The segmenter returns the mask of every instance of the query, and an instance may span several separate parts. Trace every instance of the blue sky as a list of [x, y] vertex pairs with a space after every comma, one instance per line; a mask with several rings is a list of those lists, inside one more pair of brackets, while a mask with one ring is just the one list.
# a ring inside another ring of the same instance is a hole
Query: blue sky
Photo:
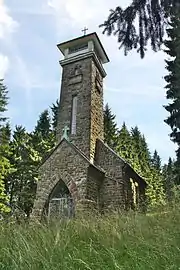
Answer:
[[107, 76], [104, 83], [104, 95], [105, 103], [108, 102], [113, 112], [116, 116], [118, 127], [125, 121], [128, 127], [137, 125], [145, 136], [149, 145], [151, 151], [157, 150], [165, 162], [169, 156], [174, 157], [176, 147], [170, 140], [168, 135], [171, 130], [163, 121], [168, 116], [163, 106], [168, 102], [165, 98], [164, 82], [163, 77], [166, 73], [164, 60], [165, 56], [163, 52], [153, 53], [150, 49], [145, 57], [142, 61], [136, 52], [131, 52], [128, 56], [124, 56], [123, 51], [119, 51], [115, 36], [108, 37], [101, 34], [102, 30], [98, 27], [106, 18], [109, 13], [109, 8], [114, 8], [118, 5], [126, 6], [130, 0], [115, 0], [111, 1], [105, 0], [65, 0], [0, 0], [0, 77], [5, 79], [5, 84], [8, 86], [10, 98], [9, 110], [8, 115], [10, 118], [12, 126], [23, 124], [29, 132], [35, 125], [39, 115], [42, 111], [50, 106], [59, 96], [61, 77], [61, 69], [58, 61], [63, 58], [55, 45], [59, 43], [82, 35], [81, 29], [87, 26], [90, 32], [97, 32], [105, 48], [110, 59], [110, 62], [104, 66], [107, 72]]

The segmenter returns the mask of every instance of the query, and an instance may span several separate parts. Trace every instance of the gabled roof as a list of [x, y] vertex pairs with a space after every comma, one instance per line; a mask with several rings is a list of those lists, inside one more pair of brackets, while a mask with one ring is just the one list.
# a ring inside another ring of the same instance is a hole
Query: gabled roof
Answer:
[[40, 168], [49, 158], [62, 143], [64, 142], [70, 147], [74, 149], [75, 152], [76, 150], [76, 153], [82, 157], [88, 164], [96, 169], [101, 173], [103, 174], [105, 173], [104, 170], [102, 170], [99, 166], [95, 165], [86, 157], [82, 151], [75, 146], [75, 145], [64, 138], [52, 149], [48, 155], [43, 161], [39, 167]]
[[147, 185], [147, 183], [143, 177], [139, 175], [127, 161], [121, 157], [112, 149], [105, 143], [100, 139], [97, 139], [108, 148], [119, 160], [125, 164], [125, 168], [128, 170], [129, 170], [135, 175], [143, 182], [144, 182], [145, 185]]

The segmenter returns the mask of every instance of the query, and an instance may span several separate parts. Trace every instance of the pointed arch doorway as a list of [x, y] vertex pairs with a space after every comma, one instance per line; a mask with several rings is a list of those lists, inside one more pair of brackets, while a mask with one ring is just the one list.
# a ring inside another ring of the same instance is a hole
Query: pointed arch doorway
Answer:
[[70, 218], [74, 216], [74, 202], [70, 192], [68, 188], [65, 183], [61, 180], [59, 180], [55, 187], [53, 189], [49, 197], [48, 202], [48, 220], [55, 219], [57, 219]]

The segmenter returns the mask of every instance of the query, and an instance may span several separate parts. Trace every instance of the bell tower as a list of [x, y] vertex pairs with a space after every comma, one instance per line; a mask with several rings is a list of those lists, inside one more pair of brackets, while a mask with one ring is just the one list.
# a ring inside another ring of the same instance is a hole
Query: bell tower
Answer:
[[57, 134], [57, 142], [61, 141], [64, 127], [68, 128], [68, 137], [71, 142], [83, 152], [86, 157], [93, 161], [94, 157], [95, 147], [97, 138], [102, 139], [104, 138], [103, 111], [103, 80], [106, 75], [106, 73], [102, 65], [110, 61], [96, 33], [92, 33], [75, 39], [58, 44], [57, 46], [63, 55], [64, 59], [59, 62], [62, 67], [62, 74], [59, 109], [58, 115]]

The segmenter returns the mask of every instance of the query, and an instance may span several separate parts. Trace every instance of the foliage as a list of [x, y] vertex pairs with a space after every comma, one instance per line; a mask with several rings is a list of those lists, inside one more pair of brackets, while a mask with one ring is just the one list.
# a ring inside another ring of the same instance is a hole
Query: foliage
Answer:
[[54, 131], [56, 137], [56, 131], [58, 118], [58, 114], [59, 102], [57, 99], [55, 104], [53, 103], [51, 107], [49, 108], [51, 108], [52, 116], [52, 128]]
[[179, 0], [161, 0], [163, 1], [155, 0], [132, 0], [132, 3], [128, 7], [123, 10], [120, 6], [116, 7], [114, 11], [111, 8], [108, 18], [99, 26], [104, 28], [103, 33], [107, 33], [108, 36], [112, 34], [117, 35], [118, 42], [120, 43], [120, 48], [124, 48], [125, 55], [133, 49], [137, 49], [137, 52], [140, 53], [141, 58], [143, 58], [147, 49], [148, 42], [150, 42], [152, 48], [155, 52], [160, 49], [163, 42], [164, 35], [168, 20], [172, 12], [173, 8], [176, 9], [178, 8], [180, 4]]
[[165, 195], [163, 181], [163, 175], [156, 170], [155, 168], [151, 167], [147, 175], [146, 180], [148, 184], [148, 186], [146, 191], [147, 199], [148, 199], [149, 209], [152, 209], [165, 204]]
[[175, 186], [175, 162], [170, 158], [169, 158], [168, 162], [169, 163], [164, 165], [162, 171], [164, 183], [164, 186], [166, 197], [168, 201], [172, 201], [173, 199], [174, 194], [173, 190]]
[[179, 21], [180, 15], [180, 7], [175, 14], [171, 16], [171, 21], [167, 30], [168, 38], [165, 43], [166, 47], [165, 51], [170, 58], [171, 59], [166, 60], [166, 68], [169, 74], [165, 76], [165, 80], [167, 83], [165, 88], [167, 89], [166, 96], [170, 102], [168, 105], [164, 106], [167, 111], [169, 115], [165, 121], [171, 128], [172, 131], [170, 135], [171, 139], [178, 145], [177, 155], [176, 170], [174, 170], [176, 177], [176, 184], [180, 184], [180, 146], [180, 19]]
[[6, 206], [6, 204], [9, 200], [9, 197], [7, 191], [8, 184], [7, 181], [8, 176], [15, 171], [15, 170], [9, 160], [9, 158], [11, 155], [11, 149], [9, 143], [10, 137], [10, 133], [9, 124], [6, 124], [6, 126], [2, 127], [0, 131], [1, 133], [0, 155], [0, 213], [9, 211], [9, 207]]
[[16, 171], [11, 174], [7, 179], [8, 183], [8, 193], [10, 197], [10, 203], [16, 203], [29, 217], [33, 203], [36, 189], [37, 173], [37, 167], [39, 163], [40, 159], [37, 151], [33, 147], [30, 136], [22, 126], [16, 126], [15, 130], [13, 134], [13, 138], [11, 143], [11, 147], [12, 155], [10, 160], [16, 170]]
[[92, 215], [83, 219], [74, 219], [69, 221], [59, 222], [48, 226], [40, 224], [7, 225], [0, 227], [0, 268], [11, 270], [32, 270], [49, 269], [54, 270], [58, 269], [69, 270], [75, 270], [96, 269], [101, 270], [120, 269], [133, 270], [168, 269], [178, 269], [180, 262], [179, 250], [180, 248], [180, 224], [179, 204], [175, 207], [167, 208], [163, 211], [159, 211], [148, 216], [137, 214], [128, 213], [127, 215], [114, 214], [102, 218]]
[[141, 176], [146, 177], [149, 170], [150, 164], [150, 154], [145, 138], [141, 133], [137, 126], [133, 128], [131, 128], [131, 134], [133, 142], [134, 151], [133, 158], [133, 166], [134, 168]]
[[117, 125], [115, 121], [115, 115], [113, 115], [110, 108], [108, 104], [106, 104], [104, 110], [104, 133], [105, 135], [104, 140], [109, 146], [110, 147], [115, 150], [117, 145]]
[[8, 124], [5, 125], [7, 126], [3, 126], [4, 122], [8, 119], [4, 116], [4, 112], [8, 109], [6, 107], [8, 103], [8, 92], [7, 88], [3, 84], [3, 80], [0, 80], [0, 212], [4, 212], [8, 211], [8, 209], [4, 204], [3, 202], [7, 202], [8, 201], [8, 197], [5, 189], [5, 185], [4, 180], [5, 182], [5, 177], [11, 172], [12, 168], [10, 163], [7, 157], [8, 157], [10, 151], [8, 141], [8, 136], [10, 136], [9, 132], [7, 132], [8, 130]]
[[7, 151], [4, 147], [0, 146], [0, 213], [8, 211], [8, 209], [5, 205], [5, 204], [3, 203], [8, 202], [8, 197], [6, 193], [4, 181], [4, 179], [9, 172], [11, 168], [9, 161], [3, 156], [5, 150], [6, 151]]
[[161, 170], [161, 159], [159, 155], [158, 154], [157, 150], [155, 150], [151, 161], [152, 167], [158, 171], [159, 173]]
[[124, 122], [121, 128], [118, 132], [118, 137], [117, 152], [121, 157], [131, 164], [132, 164], [133, 150], [133, 145], [131, 136], [127, 128], [125, 123]]
[[3, 84], [3, 80], [1, 78], [0, 80], [0, 128], [2, 127], [2, 123], [8, 119], [2, 114], [7, 110], [8, 98], [8, 92], [7, 87]]
[[[160, 158], [156, 150], [152, 158], [146, 141], [144, 135], [143, 136], [137, 126], [133, 128], [131, 128], [131, 132], [129, 132], [124, 122], [122, 127], [119, 131], [119, 134], [117, 148], [117, 153], [129, 163], [137, 173], [145, 179], [148, 185], [146, 193], [149, 207], [153, 207], [164, 204], [165, 200], [165, 196], [163, 182], [163, 178], [161, 170]], [[158, 161], [158, 163], [159, 168], [156, 163]]]
[[51, 119], [48, 110], [46, 110], [40, 114], [39, 119], [35, 128], [34, 132], [31, 133], [32, 142], [35, 149], [39, 154], [41, 158], [41, 160], [45, 158], [52, 149], [55, 143], [55, 135], [52, 129]]
[[52, 129], [51, 119], [48, 110], [44, 110], [40, 115], [36, 125], [34, 131], [30, 133], [27, 132], [24, 127], [20, 126], [16, 126], [10, 143], [11, 151], [11, 155], [8, 157], [15, 170], [5, 178], [6, 193], [9, 195], [9, 199], [11, 204], [16, 206], [28, 216], [30, 215], [34, 201], [36, 192], [36, 188], [38, 179], [38, 167], [42, 161], [53, 147], [55, 143], [55, 138], [54, 133]]

